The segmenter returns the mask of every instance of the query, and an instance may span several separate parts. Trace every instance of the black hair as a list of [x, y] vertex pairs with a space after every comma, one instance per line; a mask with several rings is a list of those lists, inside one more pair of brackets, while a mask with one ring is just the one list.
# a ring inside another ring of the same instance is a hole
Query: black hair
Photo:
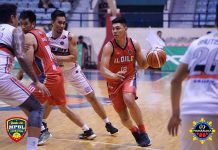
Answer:
[[29, 20], [31, 23], [36, 22], [36, 16], [34, 12], [30, 10], [25, 10], [27, 11], [22, 11], [20, 15], [20, 19], [29, 19]]
[[17, 9], [16, 5], [12, 4], [4, 3], [5, 4], [1, 4], [0, 7], [0, 23], [10, 23], [11, 19], [12, 14], [14, 16], [16, 16], [16, 13]]
[[52, 21], [55, 21], [57, 17], [65, 17], [66, 18], [65, 12], [57, 9], [56, 11], [55, 9], [55, 11], [51, 13], [51, 17]]
[[79, 39], [83, 39], [84, 38], [81, 34], [78, 38]]
[[123, 17], [118, 17], [112, 20], [112, 24], [119, 23], [127, 25], [126, 24], [126, 19]]

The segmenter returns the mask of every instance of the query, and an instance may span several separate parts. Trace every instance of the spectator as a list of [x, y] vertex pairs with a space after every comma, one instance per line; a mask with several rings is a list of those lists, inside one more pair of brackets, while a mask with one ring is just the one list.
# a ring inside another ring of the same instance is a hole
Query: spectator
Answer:
[[82, 68], [84, 68], [85, 66], [85, 69], [88, 64], [90, 60], [89, 59], [89, 55], [91, 55], [91, 52], [89, 51], [90, 49], [89, 50], [88, 46], [86, 42], [84, 42], [84, 38], [81, 34], [78, 38], [77, 46], [78, 45], [82, 45], [82, 53], [83, 57], [82, 62]]
[[84, 42], [84, 38], [81, 34], [78, 38], [79, 39], [77, 43], [78, 44], [82, 44], [82, 48], [88, 50], [88, 46], [86, 42]]
[[164, 42], [165, 42], [164, 38], [162, 36], [162, 31], [158, 30], [160, 31], [157, 31], [157, 34], [160, 39]]
[[46, 8], [44, 9], [53, 8], [57, 8], [52, 4], [51, 0], [39, 0], [38, 7], [39, 8]]
[[105, 19], [106, 21], [105, 17], [106, 18], [105, 14], [107, 11], [108, 7], [108, 3], [103, 0], [101, 0], [99, 3], [99, 18], [100, 26], [103, 27], [105, 26]]

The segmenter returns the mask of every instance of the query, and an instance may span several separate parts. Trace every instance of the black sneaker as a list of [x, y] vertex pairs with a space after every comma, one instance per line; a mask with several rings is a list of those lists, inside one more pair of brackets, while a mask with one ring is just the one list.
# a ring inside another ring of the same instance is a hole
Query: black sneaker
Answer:
[[152, 144], [150, 139], [149, 138], [147, 133], [140, 133], [140, 135], [141, 141], [139, 145], [142, 147], [146, 147], [151, 145]]
[[92, 130], [91, 127], [89, 130], [85, 131], [83, 131], [85, 132], [79, 135], [79, 139], [83, 139], [92, 140], [95, 138], [96, 138], [96, 136]]
[[132, 132], [133, 137], [134, 136], [135, 140], [139, 146], [141, 142], [140, 134], [138, 130], [137, 132]]
[[110, 132], [111, 135], [115, 135], [118, 131], [118, 129], [112, 126], [112, 124], [110, 122], [105, 124], [107, 125], [105, 126], [107, 131]]

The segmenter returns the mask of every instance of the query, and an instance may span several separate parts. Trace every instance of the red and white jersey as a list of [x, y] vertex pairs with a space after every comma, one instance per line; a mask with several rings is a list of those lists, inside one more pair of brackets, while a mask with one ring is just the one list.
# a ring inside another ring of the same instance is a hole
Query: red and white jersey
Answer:
[[180, 61], [183, 63], [188, 64], [188, 68], [189, 72], [185, 89], [182, 106], [182, 114], [218, 114], [218, 31], [215, 31], [196, 40], [191, 44], [185, 54]]
[[43, 31], [36, 29], [34, 29], [28, 32], [31, 33], [36, 37], [38, 43], [38, 47], [34, 54], [34, 62], [33, 66], [35, 73], [36, 71], [37, 76], [49, 75], [50, 74], [55, 74], [61, 70], [59, 66], [57, 64], [55, 59], [54, 58], [49, 45], [48, 39], [46, 35]]
[[[122, 48], [116, 43], [115, 39], [111, 40], [110, 43], [112, 44], [113, 48], [113, 50], [109, 64], [109, 70], [114, 73], [118, 73], [116, 72], [121, 71], [127, 72], [124, 74], [125, 78], [132, 77], [134, 76], [136, 72], [135, 68], [136, 56], [136, 50], [134, 46], [133, 42], [131, 38], [127, 38], [125, 47], [123, 48]], [[109, 81], [113, 81], [114, 80], [108, 79], [105, 80]]]
[[[13, 34], [13, 30], [16, 28], [8, 24], [0, 24], [0, 73], [6, 73], [6, 74], [10, 73], [11, 70], [13, 66], [14, 56], [14, 52], [12, 44]], [[0, 76], [3, 77], [1, 74]]]
[[63, 30], [62, 34], [57, 38], [53, 38], [52, 35], [52, 31], [50, 31], [50, 32], [46, 34], [49, 39], [49, 43], [51, 48], [52, 53], [56, 55], [65, 56], [70, 55], [70, 53], [68, 47], [68, 38], [69, 32], [65, 30]]

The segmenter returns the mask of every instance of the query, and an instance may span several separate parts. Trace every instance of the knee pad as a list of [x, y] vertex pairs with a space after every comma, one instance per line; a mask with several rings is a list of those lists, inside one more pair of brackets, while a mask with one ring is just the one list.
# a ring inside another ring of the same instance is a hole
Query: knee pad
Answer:
[[28, 119], [28, 126], [31, 127], [36, 127], [40, 128], [41, 127], [43, 112], [43, 108], [41, 105], [40, 108], [35, 110], [30, 111]]
[[19, 106], [29, 111], [28, 122], [28, 126], [31, 127], [39, 127], [40, 129], [41, 125], [43, 112], [43, 108], [37, 99], [31, 94], [29, 98], [22, 104]]

